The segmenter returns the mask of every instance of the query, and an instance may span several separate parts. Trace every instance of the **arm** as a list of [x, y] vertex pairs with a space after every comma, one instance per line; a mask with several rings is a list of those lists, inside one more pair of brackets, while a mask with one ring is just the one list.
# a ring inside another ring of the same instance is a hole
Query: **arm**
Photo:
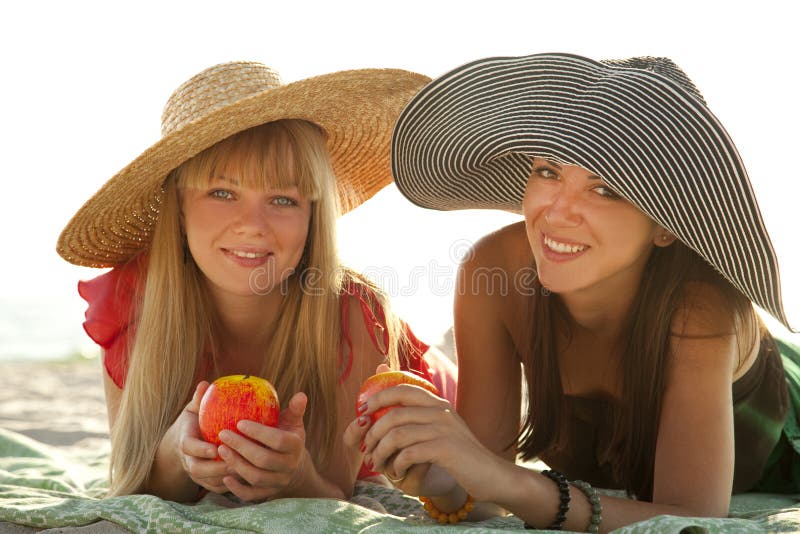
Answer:
[[[464, 466], [477, 462], [493, 466], [491, 472], [496, 472], [502, 463], [513, 465], [516, 454], [514, 443], [519, 424], [520, 406], [520, 366], [510, 331], [510, 322], [519, 304], [513, 286], [514, 268], [510, 268], [506, 255], [509, 247], [507, 230], [503, 235], [493, 234], [479, 242], [471, 252], [458, 273], [458, 286], [455, 298], [455, 332], [459, 361], [458, 396], [458, 412], [468, 424], [468, 429], [448, 403], [439, 403], [423, 397], [403, 397], [400, 402], [407, 406], [425, 406], [430, 408], [428, 415], [419, 409], [415, 416], [447, 429], [447, 440], [437, 442], [432, 435], [429, 448], [441, 447], [442, 454], [427, 452], [429, 460], [439, 465], [428, 472], [412, 469], [400, 486], [405, 492], [416, 495], [437, 496], [432, 500], [439, 509], [449, 511], [457, 509], [465, 502], [465, 491], [450, 478], [449, 484], [442, 476], [441, 467], [449, 466], [448, 457]], [[392, 418], [381, 420], [366, 440], [368, 453], [384, 437]], [[390, 438], [374, 457], [378, 469], [400, 443], [392, 445]], [[399, 474], [405, 473], [410, 451], [405, 451], [394, 463], [394, 471]], [[495, 507], [479, 504], [473, 518], [502, 513]], [[369, 404], [369, 412], [386, 403], [392, 401], [379, 398]], [[524, 255], [520, 267], [525, 266], [528, 257]], [[523, 232], [521, 246], [527, 247]], [[440, 420], [436, 412], [444, 412]]]
[[363, 456], [358, 447], [346, 442], [346, 429], [354, 414], [356, 400], [361, 383], [374, 373], [375, 368], [386, 359], [374, 345], [362, 317], [359, 300], [349, 296], [347, 303], [350, 320], [348, 325], [354, 360], [349, 375], [338, 387], [336, 441], [327, 466], [317, 470], [311, 455], [314, 447], [306, 443], [302, 419], [306, 400], [300, 401], [297, 394], [290, 402], [290, 408], [282, 413], [281, 430], [248, 423], [246, 429], [241, 429], [251, 440], [229, 433], [220, 436], [228, 447], [220, 449], [221, 455], [248, 484], [243, 484], [234, 477], [226, 478], [226, 483], [233, 493], [246, 500], [261, 500], [279, 497], [318, 497], [343, 499], [351, 497]]
[[[185, 502], [197, 500], [199, 485], [213, 492], [221, 493], [227, 490], [221, 482], [226, 470], [224, 463], [213, 461], [217, 453], [216, 448], [201, 439], [197, 425], [197, 411], [199, 407], [199, 400], [208, 385], [203, 382], [198, 387], [193, 398], [159, 443], [148, 479], [140, 491], [178, 502]], [[112, 433], [117, 422], [122, 398], [122, 391], [104, 370], [104, 387], [109, 423], [109, 428]]]
[[[692, 516], [724, 516], [728, 510], [734, 466], [731, 386], [738, 359], [737, 338], [732, 334], [729, 313], [721, 300], [708, 295], [702, 295], [696, 300], [707, 304], [686, 306], [674, 315], [666, 390], [663, 400], [655, 462], [654, 503], [602, 497], [603, 515], [601, 530], [607, 531], [661, 514]], [[397, 453], [393, 465], [399, 475], [411, 464], [430, 462], [443, 467], [464, 490], [454, 490], [434, 503], [440, 509], [450, 511], [462, 505], [464, 492], [470, 492], [476, 499], [496, 503], [536, 527], [545, 528], [554, 520], [559, 501], [556, 485], [544, 476], [514, 464], [504, 448], [505, 440], [494, 438], [492, 433], [512, 432], [504, 423], [496, 423], [482, 411], [482, 402], [491, 403], [494, 396], [485, 393], [501, 386], [493, 381], [479, 389], [485, 378], [502, 369], [482, 367], [481, 355], [462, 348], [473, 346], [462, 344], [481, 331], [479, 324], [468, 322], [468, 306], [459, 309], [456, 332], [460, 354], [459, 408], [463, 421], [441, 401], [401, 386], [377, 394], [370, 399], [367, 414], [383, 406], [400, 403], [410, 407], [391, 411], [373, 426], [366, 438], [368, 456], [375, 458], [376, 469]], [[581, 491], [570, 487], [571, 503], [564, 529], [581, 531], [588, 525], [591, 511], [587, 500]], [[517, 411], [507, 405], [504, 419], [518, 423]], [[483, 369], [483, 374], [470, 374], [468, 369]], [[469, 335], [459, 337], [458, 324]], [[462, 307], [474, 299], [461, 300]]]

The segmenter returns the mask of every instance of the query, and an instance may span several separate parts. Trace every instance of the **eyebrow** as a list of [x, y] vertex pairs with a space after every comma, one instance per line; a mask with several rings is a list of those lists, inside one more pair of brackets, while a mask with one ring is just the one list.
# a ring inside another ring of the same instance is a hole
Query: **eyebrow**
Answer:
[[[550, 160], [542, 158], [548, 164], [552, 166], [557, 168], [559, 171], [563, 170], [562, 166], [559, 164]], [[598, 176], [593, 174], [589, 174], [586, 179], [593, 180], [598, 180], [602, 181], [603, 179], [602, 178]]]
[[227, 182], [233, 185], [239, 186], [241, 184], [238, 180], [234, 178], [230, 178], [223, 175], [215, 175], [214, 179]]

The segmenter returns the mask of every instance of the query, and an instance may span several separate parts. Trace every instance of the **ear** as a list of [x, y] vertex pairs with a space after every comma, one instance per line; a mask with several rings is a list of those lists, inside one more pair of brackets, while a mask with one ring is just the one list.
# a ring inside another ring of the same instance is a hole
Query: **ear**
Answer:
[[660, 247], [666, 247], [670, 245], [677, 239], [676, 236], [661, 226], [657, 226], [653, 240], [654, 245]]

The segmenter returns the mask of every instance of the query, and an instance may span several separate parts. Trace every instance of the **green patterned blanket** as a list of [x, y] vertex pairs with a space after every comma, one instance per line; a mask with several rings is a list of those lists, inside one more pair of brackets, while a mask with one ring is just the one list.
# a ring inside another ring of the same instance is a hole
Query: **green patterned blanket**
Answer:
[[[493, 532], [522, 529], [522, 522], [515, 517], [499, 518], [478, 523], [467, 523], [452, 527], [439, 526], [428, 519], [417, 500], [403, 495], [398, 491], [367, 483], [360, 483], [352, 500], [348, 502], [322, 499], [283, 499], [257, 505], [242, 506], [218, 495], [208, 495], [196, 505], [184, 505], [145, 495], [140, 495], [103, 499], [107, 464], [107, 451], [96, 451], [76, 457], [18, 434], [0, 429], [0, 531], [26, 532], [58, 527], [58, 532], [80, 531], [82, 526], [105, 521], [133, 532], [192, 532], [343, 532]], [[628, 533], [736, 532], [781, 532], [800, 531], [800, 505], [797, 498], [763, 494], [734, 496], [729, 519], [702, 519], [661, 516], [617, 531]]]

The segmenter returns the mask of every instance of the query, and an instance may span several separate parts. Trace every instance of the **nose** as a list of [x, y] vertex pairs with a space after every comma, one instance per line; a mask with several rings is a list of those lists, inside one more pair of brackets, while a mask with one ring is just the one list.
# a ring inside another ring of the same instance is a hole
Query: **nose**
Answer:
[[581, 222], [581, 218], [580, 214], [578, 192], [571, 191], [568, 187], [561, 187], [558, 192], [554, 193], [544, 211], [544, 218], [546, 223], [552, 226], [566, 228], [578, 226]]
[[251, 236], [260, 237], [268, 234], [271, 230], [268, 217], [262, 204], [258, 202], [242, 202], [237, 206], [238, 210], [234, 225], [234, 231], [241, 236]]

